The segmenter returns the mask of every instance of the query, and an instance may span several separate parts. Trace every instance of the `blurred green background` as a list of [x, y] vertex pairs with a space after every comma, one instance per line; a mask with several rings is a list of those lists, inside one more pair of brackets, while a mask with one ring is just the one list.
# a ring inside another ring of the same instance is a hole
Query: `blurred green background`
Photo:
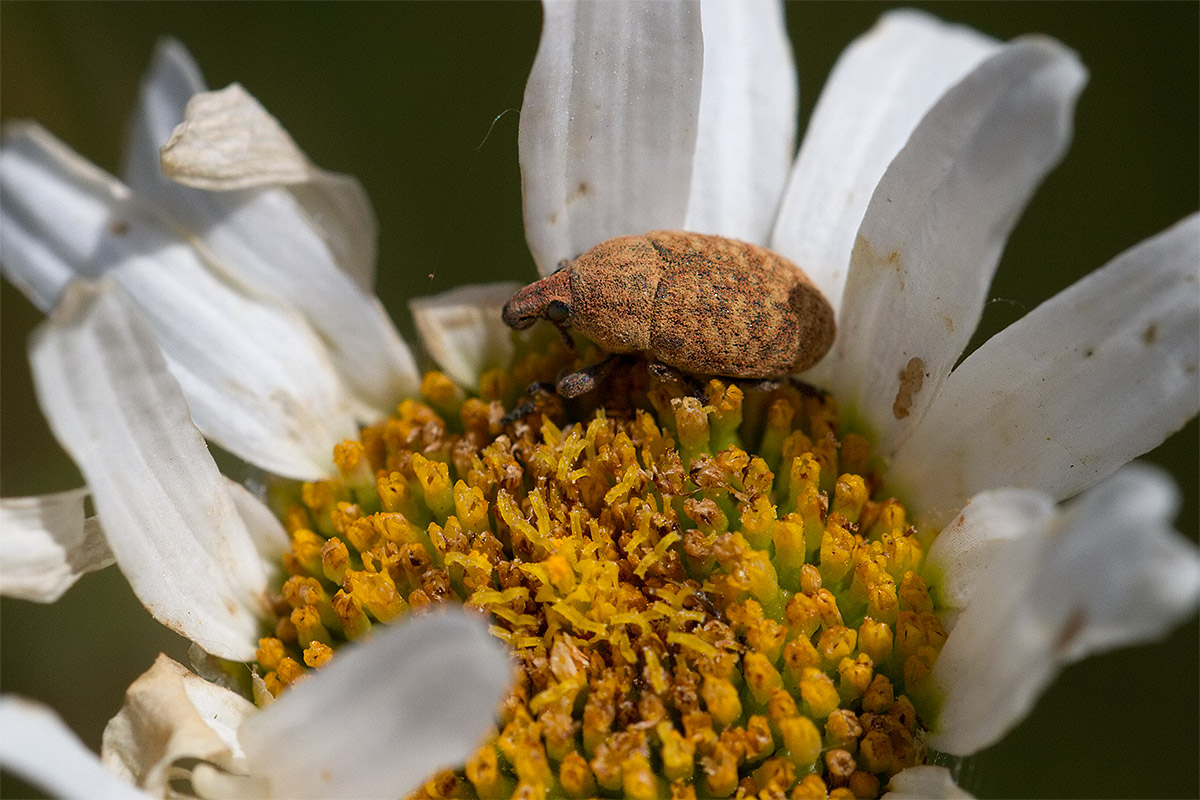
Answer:
[[[405, 333], [411, 333], [406, 300], [474, 281], [535, 276], [523, 239], [515, 134], [524, 81], [535, 54], [541, 13], [536, 3], [4, 3], [0, 8], [0, 115], [34, 118], [110, 172], [119, 169], [122, 135], [156, 37], [174, 34], [193, 51], [213, 88], [240, 81], [272, 111], [319, 165], [359, 176], [380, 217], [379, 293]], [[1040, 31], [1078, 50], [1092, 76], [1079, 104], [1075, 142], [1064, 163], [1048, 178], [1015, 232], [992, 289], [978, 342], [1129, 246], [1177, 221], [1198, 207], [1198, 7], [1197, 3], [946, 3], [916, 5], [1001, 38]], [[1068, 668], [1021, 727], [967, 764], [966, 785], [983, 797], [1194, 797], [1200, 794], [1197, 620], [1193, 618], [1162, 645], [1121, 650]], [[87, 577], [53, 608], [6, 600], [0, 606], [0, 680], [3, 690], [37, 697], [55, 707], [91, 748], [97, 748], [104, 723], [120, 706], [124, 687], [164, 651], [185, 661], [183, 642], [154, 623], [125, 587], [118, 571], [111, 569]], [[74, 487], [81, 479], [48, 432], [34, 402], [25, 354], [27, 336], [41, 316], [9, 284], [1, 287], [0, 492], [7, 496]], [[884, 4], [807, 2], [788, 6], [788, 22], [800, 72], [802, 126], [840, 50], [888, 8]], [[1197, 426], [1195, 421], [1148, 457], [1176, 475], [1185, 499], [1177, 526], [1197, 538]], [[0, 790], [8, 798], [30, 789], [6, 776]]]

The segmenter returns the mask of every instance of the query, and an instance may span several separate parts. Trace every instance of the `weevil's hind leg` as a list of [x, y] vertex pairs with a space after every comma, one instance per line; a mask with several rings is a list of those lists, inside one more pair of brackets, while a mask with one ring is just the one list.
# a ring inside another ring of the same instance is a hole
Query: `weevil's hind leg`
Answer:
[[616, 363], [616, 356], [610, 355], [604, 359], [591, 365], [561, 377], [556, 384], [557, 393], [564, 398], [570, 399], [595, 390], [598, 385], [607, 375]]

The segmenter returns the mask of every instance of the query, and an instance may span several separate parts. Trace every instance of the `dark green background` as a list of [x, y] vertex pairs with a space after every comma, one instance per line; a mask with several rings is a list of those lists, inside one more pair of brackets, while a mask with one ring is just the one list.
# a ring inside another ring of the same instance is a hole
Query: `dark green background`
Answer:
[[[372, 197], [381, 222], [379, 293], [407, 334], [406, 299], [474, 281], [535, 276], [523, 239], [516, 146], [517, 114], [539, 31], [540, 7], [532, 3], [243, 4], [205, 3], [5, 3], [0, 6], [0, 110], [4, 117], [34, 117], [101, 167], [117, 171], [125, 122], [156, 37], [170, 33], [182, 39], [201, 63], [212, 88], [239, 80], [275, 114], [319, 165], [358, 175]], [[927, 5], [935, 13], [1004, 39], [1032, 31], [1053, 35], [1078, 51], [1092, 74], [1079, 105], [1075, 143], [1063, 164], [1049, 177], [1015, 232], [993, 286], [983, 325], [989, 335], [1121, 251], [1197, 209], [1198, 6], [1183, 3], [948, 3]], [[1164, 644], [1120, 651], [1068, 668], [1025, 723], [969, 764], [968, 786], [981, 796], [1198, 796], [1198, 626], [1194, 617]], [[162, 649], [183, 660], [182, 642], [152, 623], [112, 569], [87, 577], [53, 608], [3, 601], [0, 664], [3, 690], [44, 698], [95, 748], [105, 721], [120, 707], [123, 689]], [[78, 486], [78, 474], [46, 430], [33, 401], [24, 343], [40, 315], [6, 283], [0, 291], [3, 318], [0, 492], [7, 496]], [[886, 6], [875, 3], [805, 3], [788, 6], [789, 26], [800, 69], [803, 123], [840, 49], [870, 26]], [[1178, 525], [1192, 539], [1197, 535], [1197, 426], [1194, 422], [1149, 457], [1169, 468], [1182, 483], [1185, 502]], [[7, 780], [4, 796], [18, 796], [28, 789]]]

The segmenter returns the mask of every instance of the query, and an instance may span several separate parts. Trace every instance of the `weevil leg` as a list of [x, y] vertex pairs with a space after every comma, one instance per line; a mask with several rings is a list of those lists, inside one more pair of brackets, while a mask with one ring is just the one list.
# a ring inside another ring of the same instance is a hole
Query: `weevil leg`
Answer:
[[793, 375], [788, 378], [789, 383], [803, 394], [814, 397], [823, 398], [828, 396], [828, 392], [820, 388], [808, 383]]
[[616, 358], [613, 354], [604, 359], [591, 365], [561, 377], [556, 384], [557, 393], [562, 397], [570, 399], [594, 390], [616, 363]]
[[547, 382], [538, 381], [530, 384], [523, 395], [532, 398], [517, 406], [502, 417], [500, 421], [501, 425], [509, 425], [538, 410], [541, 401], [545, 396], [552, 395], [555, 391], [555, 386]]
[[562, 338], [567, 347], [573, 352], [577, 349], [574, 341], [568, 332], [567, 328], [561, 324], [552, 322]]
[[693, 375], [684, 372], [674, 367], [659, 361], [649, 361], [648, 366], [648, 371], [661, 380], [678, 384], [690, 395], [702, 399], [705, 395], [705, 381]]

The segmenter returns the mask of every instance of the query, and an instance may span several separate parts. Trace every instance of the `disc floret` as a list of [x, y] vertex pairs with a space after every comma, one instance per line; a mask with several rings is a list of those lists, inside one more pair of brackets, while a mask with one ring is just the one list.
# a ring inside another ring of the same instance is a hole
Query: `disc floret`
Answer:
[[[522, 404], [512, 396], [516, 381], [503, 374], [486, 377], [480, 396], [467, 396], [438, 372], [425, 376], [422, 400], [405, 400], [394, 415], [336, 449], [339, 478], [303, 485], [282, 512], [292, 538], [274, 633], [259, 645], [263, 685], [273, 696], [329, 660], [341, 643], [368, 636], [372, 628], [440, 603], [459, 603], [489, 617], [492, 633], [512, 647], [520, 677], [498, 715], [495, 736], [477, 751], [462, 771], [435, 775], [422, 791], [431, 796], [677, 796], [875, 796], [893, 773], [924, 761], [923, 733], [938, 704], [929, 672], [946, 637], [921, 571], [924, 551], [901, 503], [879, 494], [865, 438], [840, 433], [832, 399], [800, 385], [748, 390], [713, 379], [699, 394], [637, 366], [622, 401], [569, 410], [553, 394], [536, 392]], [[550, 359], [514, 369], [524, 379], [555, 367]]]

